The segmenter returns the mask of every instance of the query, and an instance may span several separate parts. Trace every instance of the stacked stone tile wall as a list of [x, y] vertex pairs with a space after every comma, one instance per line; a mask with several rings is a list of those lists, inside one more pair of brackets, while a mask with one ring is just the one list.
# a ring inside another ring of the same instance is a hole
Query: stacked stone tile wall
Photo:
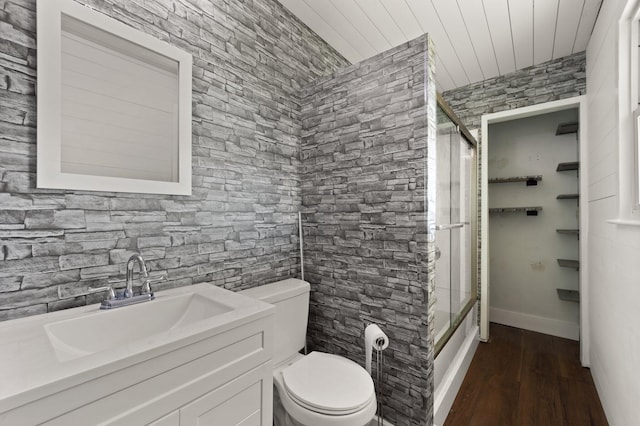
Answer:
[[[297, 242], [297, 215], [301, 202], [299, 177], [300, 119], [299, 91], [313, 80], [349, 63], [274, 0], [87, 0], [80, 3], [193, 54], [193, 196], [170, 196], [35, 189], [36, 141], [36, 0], [3, 0], [0, 5], [0, 321], [99, 301], [101, 294], [93, 297], [75, 296], [92, 287], [104, 286], [108, 279], [123, 276], [127, 258], [134, 252], [141, 252], [153, 272], [167, 271], [170, 280], [157, 289], [208, 282], [231, 288], [247, 287], [295, 275], [299, 269]], [[58, 299], [58, 286], [64, 299]]]
[[308, 89], [302, 104], [302, 181], [305, 264], [305, 277], [312, 285], [309, 332], [310, 348], [342, 355], [364, 365], [364, 328], [371, 323], [378, 324], [390, 338], [390, 346], [384, 353], [383, 385], [385, 418], [397, 426], [432, 424], [433, 346], [429, 329], [429, 306], [433, 275], [428, 273], [427, 255], [428, 251], [425, 218], [425, 175], [429, 118], [433, 134], [435, 130], [435, 87], [432, 76], [433, 51], [427, 37], [423, 37], [321, 79]]
[[452, 109], [465, 125], [469, 129], [481, 128], [481, 115], [507, 110], [519, 108], [582, 95], [586, 94], [586, 55], [584, 51], [575, 54], [546, 62], [507, 74], [444, 92], [443, 96]]

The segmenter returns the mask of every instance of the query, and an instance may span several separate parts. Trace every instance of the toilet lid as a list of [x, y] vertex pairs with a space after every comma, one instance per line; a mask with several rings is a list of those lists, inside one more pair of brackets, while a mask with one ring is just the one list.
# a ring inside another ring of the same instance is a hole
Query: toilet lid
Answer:
[[358, 411], [368, 404], [374, 396], [374, 387], [372, 379], [366, 371], [357, 364], [345, 358], [320, 352], [311, 352], [282, 371], [283, 383], [289, 395], [301, 405], [313, 411], [330, 414], [348, 414]]

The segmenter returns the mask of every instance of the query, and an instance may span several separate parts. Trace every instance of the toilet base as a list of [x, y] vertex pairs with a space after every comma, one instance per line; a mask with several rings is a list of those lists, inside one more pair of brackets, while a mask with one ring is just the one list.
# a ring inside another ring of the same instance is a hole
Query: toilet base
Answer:
[[305, 426], [293, 419], [286, 411], [280, 399], [278, 390], [274, 384], [273, 389], [273, 426]]

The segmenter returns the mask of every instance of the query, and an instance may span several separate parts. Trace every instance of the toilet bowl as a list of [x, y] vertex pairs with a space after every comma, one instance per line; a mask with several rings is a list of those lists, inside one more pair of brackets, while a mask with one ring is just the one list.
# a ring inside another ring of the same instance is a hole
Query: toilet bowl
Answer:
[[295, 278], [253, 288], [241, 292], [246, 295], [275, 305], [274, 362], [273, 380], [274, 384], [274, 426], [367, 426], [375, 415], [377, 405], [373, 381], [364, 368], [349, 359], [339, 356], [316, 351], [304, 356], [297, 352], [305, 346], [306, 331], [308, 316], [309, 286], [307, 282]]
[[320, 352], [312, 352], [305, 356], [299, 355], [289, 362], [274, 369], [274, 384], [282, 405], [288, 415], [301, 425], [310, 426], [363, 426], [368, 424], [375, 415], [376, 407], [375, 391], [371, 378], [363, 368], [346, 358]]

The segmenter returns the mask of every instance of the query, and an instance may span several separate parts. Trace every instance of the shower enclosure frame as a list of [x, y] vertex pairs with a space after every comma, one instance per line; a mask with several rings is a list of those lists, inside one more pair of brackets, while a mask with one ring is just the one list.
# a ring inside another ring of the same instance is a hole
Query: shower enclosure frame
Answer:
[[[440, 93], [437, 93], [437, 104], [445, 114], [458, 128], [461, 136], [472, 146], [475, 152], [472, 170], [470, 176], [470, 203], [469, 201], [470, 215], [471, 239], [470, 243], [471, 251], [470, 260], [471, 292], [468, 300], [456, 315], [453, 321], [451, 321], [447, 330], [435, 343], [434, 350], [434, 357], [437, 357], [440, 352], [463, 322], [476, 304], [478, 300], [478, 224], [479, 220], [478, 213], [479, 209], [478, 202], [478, 194], [479, 184], [478, 179], [479, 157], [478, 143], [474, 137], [449, 106]], [[436, 179], [435, 167], [436, 157], [430, 155], [428, 161], [433, 162], [428, 167], [429, 179]], [[435, 243], [435, 223], [429, 225], [431, 229], [429, 234], [433, 236], [434, 245]], [[431, 209], [435, 206], [429, 206]], [[435, 194], [433, 196], [435, 200]]]

